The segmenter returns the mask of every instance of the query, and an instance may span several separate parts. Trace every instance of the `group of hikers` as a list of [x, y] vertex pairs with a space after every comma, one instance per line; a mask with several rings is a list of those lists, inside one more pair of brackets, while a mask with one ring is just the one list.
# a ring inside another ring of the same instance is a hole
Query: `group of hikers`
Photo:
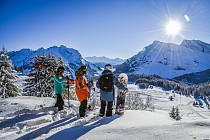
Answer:
[[[113, 69], [112, 65], [109, 64], [105, 65], [104, 70], [98, 80], [96, 84], [96, 87], [100, 89], [100, 97], [101, 105], [100, 109], [99, 116], [103, 117], [105, 114], [107, 117], [112, 116], [113, 104], [113, 103], [115, 99], [115, 94], [114, 85], [118, 88], [125, 91], [125, 92], [128, 90], [126, 86], [119, 82], [117, 77], [115, 77], [113, 73]], [[80, 103], [79, 110], [79, 116], [81, 117], [85, 117], [86, 113], [87, 105], [88, 103], [89, 93], [90, 87], [93, 85], [89, 85], [89, 83], [93, 84], [93, 82], [87, 82], [85, 75], [87, 74], [88, 70], [87, 66], [83, 65], [75, 72], [76, 79], [75, 86], [75, 91], [78, 99]], [[64, 104], [63, 97], [62, 99], [62, 94], [64, 94], [64, 90], [69, 86], [65, 84], [65, 82], [73, 84], [74, 82], [73, 80], [69, 78], [64, 76], [65, 68], [61, 66], [57, 68], [56, 74], [54, 77], [54, 89], [56, 96], [57, 94], [56, 100], [55, 107], [58, 107], [58, 111], [63, 110]]]

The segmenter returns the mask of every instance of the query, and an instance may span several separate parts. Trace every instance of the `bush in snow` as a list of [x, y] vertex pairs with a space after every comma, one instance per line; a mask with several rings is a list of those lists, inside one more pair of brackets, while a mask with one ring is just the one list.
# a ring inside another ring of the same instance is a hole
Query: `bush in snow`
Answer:
[[180, 115], [180, 113], [178, 108], [177, 106], [175, 113], [176, 118], [175, 118], [177, 121], [182, 119]]
[[177, 120], [177, 121], [182, 119], [180, 115], [180, 113], [178, 107], [175, 108], [173, 105], [171, 112], [169, 114], [170, 117], [176, 120]]
[[135, 93], [131, 93], [133, 94], [128, 93], [130, 94], [127, 94], [126, 98], [125, 107], [127, 110], [147, 110], [154, 111], [155, 108], [153, 102], [152, 98], [149, 96], [147, 97], [145, 103], [144, 101], [140, 95], [141, 94]]
[[173, 105], [171, 112], [169, 114], [170, 117], [174, 119], [176, 118], [175, 111], [175, 109]]
[[20, 90], [18, 86], [16, 84], [18, 76], [16, 75], [14, 70], [11, 68], [13, 67], [12, 62], [9, 58], [5, 49], [4, 47], [1, 52], [0, 50], [0, 96], [3, 98], [9, 97], [13, 97], [17, 95]]

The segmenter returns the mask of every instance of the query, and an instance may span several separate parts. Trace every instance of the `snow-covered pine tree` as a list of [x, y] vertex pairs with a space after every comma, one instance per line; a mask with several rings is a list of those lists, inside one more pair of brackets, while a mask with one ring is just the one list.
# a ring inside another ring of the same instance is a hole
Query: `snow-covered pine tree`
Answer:
[[179, 108], [178, 110], [178, 105], [175, 110], [175, 120], [177, 120], [177, 121], [182, 119], [180, 115]]
[[169, 114], [170, 117], [174, 119], [176, 118], [175, 109], [175, 107], [173, 105], [171, 112]]
[[155, 107], [153, 103], [153, 99], [150, 97], [149, 96], [144, 100], [139, 93], [131, 93], [133, 94], [128, 93], [126, 96], [125, 107], [125, 109], [130, 110], [141, 110], [154, 111]]
[[17, 76], [15, 72], [12, 68], [13, 67], [12, 62], [8, 55], [7, 56], [7, 52], [3, 46], [2, 52], [1, 50], [0, 53], [0, 95], [2, 98], [13, 97], [17, 95], [20, 90], [18, 86], [16, 84], [18, 76]]
[[147, 95], [146, 101], [144, 105], [144, 110], [150, 109], [148, 110], [153, 111], [154, 111], [155, 107], [153, 103], [153, 101], [152, 97], [148, 96]]
[[[58, 66], [65, 66], [65, 63], [60, 58], [59, 63], [57, 60], [55, 56], [51, 55], [45, 56], [43, 53], [40, 57], [38, 54], [35, 58], [35, 61], [32, 65], [32, 67], [31, 71], [29, 74], [29, 78], [25, 80], [27, 81], [26, 86], [24, 89], [25, 95], [43, 97], [41, 96], [47, 97], [51, 97], [55, 94], [53, 94], [54, 90], [54, 75], [47, 71], [55, 72]], [[35, 65], [33, 65], [35, 63], [37, 63], [45, 67], [47, 70], [41, 68]]]

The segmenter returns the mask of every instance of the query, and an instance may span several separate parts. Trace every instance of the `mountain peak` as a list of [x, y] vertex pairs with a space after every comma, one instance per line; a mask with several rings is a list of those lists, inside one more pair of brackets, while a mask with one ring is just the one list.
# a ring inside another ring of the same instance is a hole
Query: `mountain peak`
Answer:
[[82, 59], [82, 57], [78, 50], [71, 48], [67, 48], [66, 46], [62, 45], [58, 46], [54, 46], [44, 49], [43, 47], [38, 49], [34, 51], [30, 49], [23, 49], [18, 51], [14, 51], [9, 53], [11, 59], [12, 59], [14, 66], [18, 67], [22, 67], [25, 69], [23, 70], [30, 69], [31, 67], [31, 62], [33, 62], [35, 58], [36, 55], [40, 55], [43, 54], [47, 55], [49, 54], [54, 55], [58, 60], [61, 56], [63, 60], [67, 65], [69, 73], [74, 73], [80, 66], [86, 64], [89, 69], [89, 74], [93, 74], [101, 69], [98, 67], [89, 62], [85, 61], [85, 63]]
[[210, 44], [203, 42], [199, 40], [183, 40], [181, 44], [179, 45], [182, 46], [198, 51], [200, 51], [205, 53], [209, 53], [210, 55]]
[[66, 48], [64, 49], [68, 48], [64, 45], [60, 45], [60, 48]]
[[210, 45], [204, 42], [197, 40], [184, 40], [182, 44], [180, 45], [175, 44], [171, 43], [166, 43], [158, 41], [157, 41], [152, 42], [154, 43], [147, 46], [141, 51], [137, 54], [132, 57], [116, 68], [116, 72], [120, 73], [125, 72], [123, 73], [152, 74], [156, 74], [162, 76], [162, 77], [171, 78], [188, 73], [191, 73], [201, 71], [210, 68], [209, 59], [210, 61]]
[[152, 44], [159, 44], [161, 42], [156, 40], [155, 41], [154, 40]]
[[168, 43], [155, 40], [156, 41], [152, 41], [154, 42], [150, 45], [153, 45], [158, 46], [156, 45], [160, 46], [158, 45], [165, 46], [175, 46], [173, 45], [177, 46], [177, 44], [173, 43]]

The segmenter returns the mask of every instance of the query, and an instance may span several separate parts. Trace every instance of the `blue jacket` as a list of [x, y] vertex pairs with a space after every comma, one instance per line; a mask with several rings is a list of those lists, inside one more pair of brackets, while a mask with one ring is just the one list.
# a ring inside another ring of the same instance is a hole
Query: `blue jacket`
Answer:
[[56, 74], [54, 77], [54, 90], [55, 94], [63, 94], [64, 93], [64, 89], [67, 87], [64, 82], [65, 81], [68, 79], [65, 77], [59, 78]]
[[[105, 101], [109, 101], [107, 102], [112, 101], [114, 100], [114, 90], [110, 92], [100, 90], [101, 96], [101, 100]], [[121, 84], [115, 76], [114, 75], [113, 77], [113, 81], [115, 86], [120, 89], [124, 90], [128, 89], [122, 85], [124, 84]], [[113, 72], [109, 70], [104, 70], [102, 73], [102, 75], [106, 75], [113, 74]], [[96, 87], [99, 88], [99, 83], [100, 77], [96, 84]]]

